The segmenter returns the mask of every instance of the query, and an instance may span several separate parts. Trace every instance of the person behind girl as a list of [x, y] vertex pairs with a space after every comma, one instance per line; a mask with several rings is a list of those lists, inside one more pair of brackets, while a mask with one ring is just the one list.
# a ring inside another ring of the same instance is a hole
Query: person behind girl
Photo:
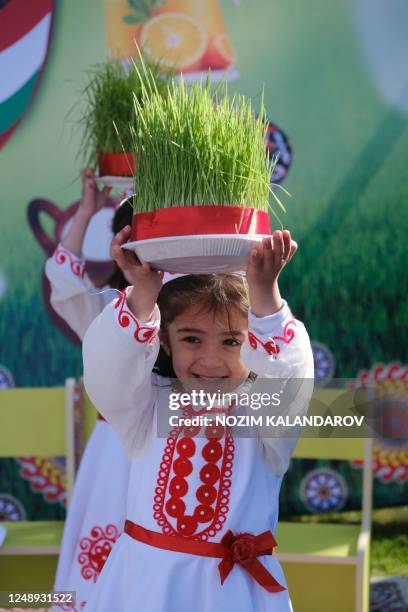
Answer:
[[[292, 609], [282, 568], [272, 550], [276, 545], [273, 535], [277, 526], [279, 489], [297, 438], [268, 437], [262, 427], [256, 437], [237, 436], [231, 428], [213, 424], [171, 423], [169, 417], [177, 413], [184, 418], [225, 412], [232, 415], [237, 407], [222, 402], [208, 413], [208, 406], [191, 403], [176, 412], [169, 410], [170, 394], [197, 389], [253, 390], [267, 378], [279, 378], [279, 386], [285, 387], [290, 380], [300, 380], [299, 391], [287, 411], [300, 416], [306, 413], [313, 387], [313, 357], [306, 327], [295, 319], [279, 292], [278, 275], [297, 249], [288, 231], [276, 232], [251, 253], [245, 284], [240, 275], [187, 275], [162, 285], [160, 275], [120, 246], [130, 238], [129, 226], [118, 233], [112, 244], [111, 254], [131, 283], [119, 299], [106, 307], [89, 328], [83, 341], [84, 383], [90, 398], [118, 433], [131, 462], [126, 524], [106, 563], [86, 609], [99, 612], [110, 611], [176, 612], [193, 609], [197, 612], [284, 612]], [[168, 361], [167, 375], [174, 373], [175, 381], [152, 372], [160, 347]], [[159, 431], [163, 416], [168, 420], [165, 436]]]
[[[67, 515], [54, 587], [56, 591], [75, 591], [78, 610], [84, 606], [93, 588], [103, 565], [124, 524], [129, 473], [129, 462], [117, 434], [112, 427], [99, 416], [82, 457]], [[68, 324], [81, 340], [91, 322], [116, 295], [110, 288], [122, 289], [128, 284], [121, 271], [113, 261], [102, 288], [96, 288], [84, 270], [84, 262], [82, 258], [82, 249], [86, 231], [91, 218], [108, 203], [110, 188], [98, 191], [93, 170], [84, 168], [81, 172], [83, 187], [81, 200], [69, 232], [58, 246], [53, 256], [46, 263], [46, 273], [51, 285], [51, 303], [54, 309]], [[132, 209], [129, 202], [125, 202], [116, 210], [112, 228], [115, 234], [132, 219]]]

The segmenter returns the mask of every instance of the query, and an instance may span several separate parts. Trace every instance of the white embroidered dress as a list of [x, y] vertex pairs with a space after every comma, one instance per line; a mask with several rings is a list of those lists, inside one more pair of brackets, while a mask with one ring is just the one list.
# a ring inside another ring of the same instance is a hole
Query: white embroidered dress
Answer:
[[[76, 609], [82, 609], [95, 586], [96, 581], [113, 544], [123, 529], [126, 507], [126, 500], [129, 481], [129, 462], [118, 435], [106, 421], [98, 419], [85, 449], [78, 472], [66, 520], [54, 587], [55, 591], [76, 591]], [[51, 285], [51, 303], [54, 309], [68, 324], [78, 336], [82, 339], [88, 327], [115, 295], [115, 291], [108, 288], [102, 291], [97, 289], [84, 272], [84, 262], [59, 245], [54, 254], [46, 263], [45, 271]]]
[[[159, 411], [165, 414], [169, 407], [169, 381], [151, 373], [159, 349], [158, 332], [160, 314], [156, 306], [153, 321], [141, 323], [129, 312], [124, 295], [107, 307], [89, 328], [83, 343], [85, 387], [93, 402], [117, 431], [131, 460], [127, 518], [134, 523], [154, 532], [201, 542], [220, 542], [226, 532], [260, 534], [265, 531], [275, 532], [278, 518], [278, 496], [283, 475], [287, 468], [297, 439], [235, 437], [231, 432], [221, 429], [215, 439], [206, 435], [199, 437], [185, 428], [171, 427], [167, 438], [157, 436], [156, 418]], [[292, 610], [288, 590], [271, 593], [257, 583], [244, 567], [235, 564], [222, 586], [218, 569], [220, 559], [166, 550], [143, 543], [123, 533], [115, 544], [86, 608], [87, 611], [108, 612], [119, 610], [123, 612], [178, 612], [183, 609], [198, 612], [283, 612]], [[250, 335], [241, 348], [241, 358], [248, 368], [262, 377], [296, 378], [305, 380], [307, 390], [294, 398], [294, 412], [299, 415], [306, 413], [313, 386], [313, 359], [309, 339], [303, 324], [295, 320], [286, 303], [279, 312], [264, 318], [249, 315]], [[257, 558], [281, 586], [287, 586], [277, 556], [262, 555]]]

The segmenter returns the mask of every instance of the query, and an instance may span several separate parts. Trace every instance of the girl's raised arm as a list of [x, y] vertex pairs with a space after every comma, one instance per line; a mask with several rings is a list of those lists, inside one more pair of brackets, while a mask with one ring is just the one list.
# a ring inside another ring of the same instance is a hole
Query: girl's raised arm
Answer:
[[[294, 422], [295, 416], [306, 416], [314, 385], [314, 366], [313, 355], [308, 334], [303, 324], [294, 318], [287, 304], [281, 297], [278, 285], [278, 277], [284, 266], [290, 261], [297, 249], [297, 244], [291, 240], [290, 231], [275, 231], [271, 238], [264, 239], [262, 244], [252, 252], [247, 272], [247, 278], [251, 308], [248, 319], [249, 328], [248, 337], [241, 350], [241, 357], [247, 367], [258, 375], [257, 381], [252, 388], [252, 392], [278, 393], [280, 402], [275, 409], [272, 405], [264, 416], [281, 416], [288, 417]], [[290, 458], [301, 431], [300, 427], [274, 426], [264, 422], [259, 430], [265, 459], [275, 474], [282, 475], [288, 468]]]
[[131, 226], [126, 226], [112, 240], [111, 255], [124, 274], [131, 286], [126, 289], [115, 303], [109, 305], [90, 327], [83, 341], [84, 383], [89, 396], [97, 409], [116, 430], [121, 437], [128, 455], [132, 456], [141, 448], [152, 427], [155, 394], [151, 379], [153, 367], [158, 354], [160, 345], [158, 335], [160, 324], [160, 313], [156, 303], [162, 282], [159, 274], [151, 269], [148, 264], [140, 264], [133, 253], [124, 250], [120, 247], [130, 238]]
[[56, 249], [52, 257], [46, 261], [45, 272], [51, 287], [51, 304], [56, 313], [65, 321], [78, 336], [81, 340], [88, 327], [93, 320], [114, 297], [113, 291], [98, 291], [85, 272], [85, 263], [82, 257], [82, 251], [85, 234], [90, 221], [95, 213], [99, 211], [106, 204], [110, 189], [106, 188], [99, 192], [96, 184], [93, 170], [86, 168], [81, 170], [81, 178], [83, 186], [81, 200], [68, 233]]
[[89, 327], [83, 342], [84, 383], [86, 391], [96, 408], [118, 433], [121, 438], [129, 457], [133, 456], [143, 445], [151, 430], [153, 419], [153, 410], [155, 399], [155, 391], [151, 381], [152, 371], [159, 349], [158, 333], [160, 324], [160, 314], [156, 305], [149, 321], [143, 322], [137, 319], [128, 307], [126, 296], [125, 290], [119, 299], [108, 305]]
[[80, 202], [71, 226], [67, 234], [62, 241], [62, 246], [76, 256], [80, 258], [87, 228], [92, 217], [106, 205], [111, 188], [106, 186], [100, 191], [97, 186], [94, 171], [90, 168], [85, 168], [80, 170], [80, 176], [82, 183], [82, 193]]
[[[271, 316], [257, 317], [252, 313], [249, 314], [249, 328], [248, 339], [241, 348], [241, 357], [246, 366], [259, 376], [252, 387], [251, 393], [265, 393], [271, 396], [275, 393], [279, 393], [279, 404], [263, 411], [263, 416], [287, 416], [293, 423], [295, 416], [306, 416], [314, 385], [314, 368], [313, 355], [308, 335], [303, 323], [294, 318], [286, 302], [284, 300], [282, 308]], [[265, 459], [275, 474], [282, 475], [288, 469], [290, 458], [301, 432], [301, 427], [287, 427], [268, 424], [264, 418], [259, 430]]]
[[113, 298], [116, 292], [106, 288], [102, 290], [95, 287], [85, 271], [85, 262], [60, 244], [56, 249], [52, 257], [47, 260], [45, 267], [45, 272], [51, 287], [51, 294], [50, 298], [51, 304], [56, 313], [65, 321], [78, 336], [82, 340], [88, 327], [95, 318]]

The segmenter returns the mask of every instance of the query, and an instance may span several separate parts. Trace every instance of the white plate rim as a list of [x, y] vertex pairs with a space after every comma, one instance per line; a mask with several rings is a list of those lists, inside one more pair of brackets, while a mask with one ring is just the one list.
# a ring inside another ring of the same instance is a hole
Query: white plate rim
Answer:
[[208, 239], [209, 240], [220, 239], [250, 241], [254, 241], [258, 242], [265, 238], [270, 237], [270, 235], [264, 234], [207, 234], [203, 235], [190, 235], [174, 236], [160, 237], [129, 242], [121, 245], [124, 248], [130, 250], [140, 245], [141, 246], [148, 244], [157, 244], [171, 241], [198, 240]]
[[128, 185], [133, 187], [134, 183], [134, 179], [133, 177], [103, 175], [104, 176], [95, 176], [96, 181], [108, 186], [111, 186], [115, 184], [119, 186]]

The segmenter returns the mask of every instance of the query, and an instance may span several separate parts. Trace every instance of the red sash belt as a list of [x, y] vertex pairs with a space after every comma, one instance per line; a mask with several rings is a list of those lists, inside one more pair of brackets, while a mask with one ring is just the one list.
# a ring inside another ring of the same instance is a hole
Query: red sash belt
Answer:
[[218, 566], [222, 585], [236, 562], [242, 567], [264, 588], [269, 592], [279, 592], [285, 590], [267, 570], [256, 557], [263, 555], [273, 555], [273, 549], [277, 544], [271, 532], [267, 531], [257, 536], [249, 533], [242, 533], [234, 535], [229, 529], [219, 543], [192, 540], [175, 535], [167, 535], [149, 530], [126, 519], [124, 532], [134, 539], [145, 544], [166, 550], [191, 554], [195, 555], [222, 559]]

